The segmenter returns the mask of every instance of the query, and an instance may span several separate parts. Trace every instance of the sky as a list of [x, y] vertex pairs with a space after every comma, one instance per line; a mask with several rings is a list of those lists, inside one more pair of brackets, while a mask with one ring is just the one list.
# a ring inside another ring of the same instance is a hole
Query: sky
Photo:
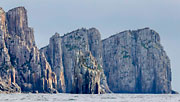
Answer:
[[180, 36], [179, 32], [180, 28], [180, 0], [0, 0], [0, 6], [6, 11], [19, 6], [23, 6], [27, 9], [28, 13], [28, 20], [29, 26], [34, 28], [35, 34], [36, 45], [40, 48], [47, 45], [51, 36], [57, 32], [61, 35], [83, 27], [88, 28], [94, 27], [98, 29], [101, 33], [102, 39], [109, 37], [109, 36], [125, 30], [134, 30], [142, 28], [149, 27], [159, 33], [161, 37], [161, 42], [165, 50], [171, 61], [172, 73], [172, 86], [173, 90], [180, 92], [180, 53]]

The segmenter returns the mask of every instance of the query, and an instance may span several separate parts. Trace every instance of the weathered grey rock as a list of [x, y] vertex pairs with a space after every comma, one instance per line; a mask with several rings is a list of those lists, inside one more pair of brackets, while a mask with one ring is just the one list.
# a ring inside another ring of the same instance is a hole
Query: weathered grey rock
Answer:
[[11, 10], [6, 13], [0, 7], [0, 92], [4, 92], [8, 93], [13, 92], [24, 92], [42, 92], [55, 93], [60, 92], [93, 94], [106, 93], [111, 92], [110, 89], [116, 93], [177, 93], [171, 89], [171, 71], [169, 59], [160, 43], [160, 37], [155, 31], [148, 28], [132, 31], [125, 31], [110, 37], [102, 41], [101, 40], [101, 36], [98, 30], [94, 28], [88, 29], [83, 28], [61, 36], [57, 33], [50, 38], [49, 45], [39, 50], [35, 45], [33, 28], [28, 27], [27, 12], [24, 7], [19, 7]]
[[7, 20], [8, 30], [11, 35], [15, 35], [19, 36], [21, 40], [25, 42], [27, 46], [28, 45], [30, 48], [34, 45], [35, 45], [33, 30], [32, 28], [28, 27], [28, 23], [27, 12], [25, 8], [23, 7], [18, 7], [13, 9], [12, 9], [7, 12], [6, 14]]
[[41, 65], [41, 78], [39, 80], [41, 81], [39, 81], [40, 83], [36, 85], [41, 85], [40, 88], [40, 90], [38, 89], [39, 92], [45, 92], [52, 93], [52, 89], [54, 93], [54, 90], [57, 90], [57, 76], [51, 69], [51, 67], [47, 61], [45, 56], [44, 53], [40, 53], [40, 62], [39, 62]]
[[[3, 21], [1, 28], [1, 38], [2, 50], [0, 54], [1, 54], [2, 59], [0, 59], [0, 63], [3, 65], [1, 69], [7, 69], [5, 75], [7, 75], [12, 77], [4, 78], [4, 77], [0, 79], [7, 79], [14, 83], [16, 82], [21, 88], [23, 92], [32, 92], [36, 90], [40, 92], [49, 92], [50, 89], [55, 90], [57, 89], [57, 79], [56, 75], [53, 71], [52, 73], [51, 67], [47, 61], [46, 58], [42, 52], [41, 54], [35, 44], [34, 38], [33, 29], [28, 27], [27, 14], [27, 12], [24, 7], [18, 7], [8, 11], [5, 16], [5, 12], [2, 12], [3, 15], [1, 20]], [[11, 75], [7, 74], [6, 73], [10, 73], [10, 74]], [[43, 83], [42, 81], [43, 78]]]
[[[102, 60], [101, 49], [98, 50], [96, 53], [95, 49], [99, 47], [99, 48], [101, 48], [100, 34], [99, 31], [94, 28], [92, 28], [88, 30], [84, 28], [83, 28], [64, 35], [63, 37], [62, 35], [62, 42], [63, 58], [63, 62], [65, 74], [66, 88], [67, 92], [71, 92], [72, 90], [72, 86], [75, 82], [74, 81], [74, 68], [76, 60], [76, 56], [79, 51], [80, 51], [84, 54], [88, 52], [92, 53], [92, 54], [97, 60], [97, 66], [98, 64], [99, 68], [102, 68], [102, 63], [101, 65]], [[102, 69], [100, 73], [100, 77], [101, 83], [100, 81], [101, 86], [104, 86], [100, 89], [104, 89], [105, 92], [110, 92], [109, 88], [108, 88], [105, 76], [104, 75], [103, 76], [104, 72]]]
[[170, 61], [163, 48], [161, 44], [160, 43], [160, 39], [159, 34], [155, 32], [155, 31], [148, 28], [144, 28], [146, 29], [141, 29], [134, 31], [125, 31], [112, 36], [102, 41], [103, 45], [103, 67], [105, 71], [105, 75], [107, 76], [107, 79], [109, 87], [113, 92], [118, 93], [171, 93], [171, 72]]
[[44, 53], [47, 59], [47, 60], [52, 68], [52, 72], [53, 70], [57, 76], [57, 88], [59, 92], [67, 92], [65, 91], [66, 89], [64, 78], [64, 70], [62, 60], [62, 53], [61, 42], [61, 38], [57, 32], [55, 35], [50, 38], [49, 45], [39, 50]]
[[87, 33], [88, 33], [88, 39], [89, 49], [94, 57], [95, 57], [98, 62], [99, 66], [100, 65], [104, 64], [102, 62], [102, 49], [101, 36], [100, 32], [95, 28], [90, 28], [92, 29], [89, 29]]
[[88, 37], [89, 49], [90, 51], [97, 61], [99, 69], [100, 68], [101, 68], [101, 72], [103, 73], [100, 73], [101, 77], [100, 78], [100, 84], [102, 89], [107, 93], [111, 93], [111, 92], [108, 86], [105, 74], [104, 75], [104, 71], [102, 67], [103, 67], [102, 52], [102, 48], [101, 35], [99, 31], [95, 28], [92, 28], [88, 30]]
[[80, 29], [82, 30], [78, 29], [80, 30], [74, 31], [72, 32], [67, 34], [62, 37], [62, 41], [63, 57], [63, 62], [65, 74], [66, 90], [67, 92], [71, 92], [72, 90], [72, 86], [74, 82], [74, 68], [76, 60], [76, 52], [82, 51], [81, 52], [83, 53], [89, 50], [88, 40], [87, 35], [87, 30], [85, 29]]
[[88, 52], [82, 53], [80, 50], [78, 54], [78, 51], [76, 57], [77, 58], [75, 63], [74, 74], [74, 82], [72, 86], [72, 93], [89, 94], [96, 94], [105, 93], [105, 91], [101, 89], [100, 82], [101, 73], [101, 69], [98, 69], [98, 64], [94, 57], [92, 56], [91, 52]]
[[1, 7], [0, 9], [0, 91], [3, 92], [9, 93], [10, 92], [21, 92], [21, 90], [17, 84], [16, 85], [15, 76], [15, 70], [10, 61], [10, 57], [8, 51], [7, 47], [6, 49], [5, 38], [7, 35], [6, 18], [6, 16], [4, 11]]
[[[80, 56], [78, 52], [81, 52], [82, 56], [87, 53], [92, 53], [92, 57], [96, 59], [96, 70], [97, 68], [102, 69], [98, 72], [94, 72], [100, 74], [94, 75], [88, 80], [92, 80], [92, 85], [95, 85], [97, 81], [98, 83], [98, 93], [104, 93], [111, 92], [108, 87], [106, 79], [104, 72], [102, 68], [102, 47], [100, 34], [98, 30], [94, 28], [92, 28], [88, 30], [84, 28], [83, 28], [72, 32], [64, 35], [65, 36], [60, 36], [60, 35], [56, 33], [55, 35], [50, 38], [50, 44], [43, 48], [39, 50], [44, 53], [53, 70], [56, 70], [58, 76], [58, 72], [59, 73], [63, 73], [64, 71], [64, 74], [59, 74], [62, 77], [59, 79], [63, 79], [65, 77], [66, 92], [70, 93], [97, 93], [90, 89], [86, 92], [84, 88], [83, 90], [82, 88], [85, 83], [91, 83], [84, 80], [85, 76], [87, 71], [86, 68], [81, 68], [81, 65], [77, 65], [77, 56]], [[83, 74], [79, 73], [75, 73], [75, 69], [82, 69]], [[81, 80], [81, 83], [77, 82], [77, 80]], [[76, 85], [76, 84], [79, 84], [78, 89]], [[94, 79], [92, 78], [96, 78], [96, 81], [93, 81]], [[78, 77], [74, 75], [74, 74], [78, 75]], [[95, 67], [93, 66], [87, 66], [90, 67]], [[99, 79], [97, 78], [95, 77], [99, 77]], [[79, 77], [80, 74], [81, 77]], [[79, 78], [77, 79], [74, 78]]]

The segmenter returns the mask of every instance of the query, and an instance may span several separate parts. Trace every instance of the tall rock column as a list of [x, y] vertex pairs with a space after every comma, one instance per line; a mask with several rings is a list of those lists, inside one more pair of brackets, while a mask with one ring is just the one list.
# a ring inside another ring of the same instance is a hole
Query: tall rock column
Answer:
[[66, 87], [66, 91], [69, 93], [72, 92], [72, 86], [74, 82], [74, 70], [76, 59], [76, 52], [82, 51], [81, 52], [83, 53], [89, 50], [87, 35], [86, 29], [80, 29], [75, 31], [74, 31], [63, 36], [62, 37], [62, 41], [63, 57], [63, 62], [65, 74]]
[[[98, 30], [94, 28], [89, 29], [81, 28], [83, 29], [79, 29], [72, 32], [64, 35], [63, 37], [62, 35], [62, 41], [63, 59], [63, 63], [65, 71], [65, 81], [66, 79], [67, 92], [71, 92], [73, 90], [72, 87], [76, 82], [75, 82], [76, 77], [74, 73], [75, 73], [76, 59], [77, 54], [80, 52], [85, 55], [87, 54], [85, 53], [89, 53], [96, 59], [97, 67], [99, 74], [95, 75], [89, 79], [91, 80], [91, 78], [99, 77], [100, 79], [100, 93], [110, 92], [109, 88], [108, 87], [102, 66], [102, 60], [101, 45], [101, 39], [100, 34]], [[80, 67], [79, 65], [79, 69], [84, 69]], [[85, 74], [82, 74], [82, 75], [83, 78]], [[90, 66], [86, 65], [89, 67], [93, 67], [90, 65]], [[81, 73], [79, 73], [80, 74], [81, 76]], [[86, 60], [88, 60], [87, 58]], [[77, 80], [79, 80], [78, 78]], [[83, 84], [82, 82], [81, 84]]]
[[52, 68], [52, 70], [57, 76], [57, 88], [59, 92], [65, 92], [66, 89], [64, 77], [64, 70], [62, 60], [62, 53], [61, 42], [61, 38], [57, 32], [55, 35], [50, 38], [49, 45], [39, 50], [44, 53], [47, 59], [47, 60]]
[[95, 57], [98, 62], [98, 64], [102, 65], [102, 49], [101, 36], [100, 32], [95, 28], [92, 28], [88, 30], [88, 37], [89, 49], [94, 57]]
[[100, 83], [102, 90], [103, 88], [106, 93], [110, 93], [111, 92], [108, 86], [105, 74], [104, 75], [104, 71], [102, 67], [103, 67], [102, 51], [102, 47], [101, 36], [100, 32], [95, 28], [92, 28], [88, 30], [88, 37], [89, 49], [92, 54], [96, 59], [98, 64], [98, 65], [99, 70], [101, 68], [100, 79]]

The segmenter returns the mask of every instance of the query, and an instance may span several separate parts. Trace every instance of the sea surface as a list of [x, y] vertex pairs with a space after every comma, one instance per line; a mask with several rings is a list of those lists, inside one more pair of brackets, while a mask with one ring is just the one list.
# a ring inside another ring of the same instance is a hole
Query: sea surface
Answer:
[[167, 95], [161, 94], [156, 95], [152, 94], [103, 94], [99, 95], [81, 94], [0, 94], [0, 102], [180, 102], [180, 95], [175, 95], [165, 94]]

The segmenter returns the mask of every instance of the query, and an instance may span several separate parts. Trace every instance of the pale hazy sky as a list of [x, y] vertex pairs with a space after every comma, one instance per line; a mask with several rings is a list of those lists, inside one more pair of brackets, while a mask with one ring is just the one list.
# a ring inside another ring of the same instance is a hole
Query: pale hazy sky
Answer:
[[133, 30], [141, 28], [148, 27], [157, 31], [160, 35], [162, 44], [171, 60], [172, 72], [172, 85], [174, 90], [180, 91], [180, 47], [180, 36], [179, 32], [180, 28], [180, 0], [0, 0], [0, 5], [6, 11], [12, 8], [20, 6], [24, 6], [28, 11], [29, 26], [34, 28], [35, 34], [36, 43], [39, 48], [44, 46], [48, 44], [50, 38], [56, 31], [62, 35], [65, 33], [70, 32], [79, 28], [86, 27], [86, 28], [95, 27], [101, 32], [102, 38], [106, 38], [111, 35], [122, 31], [131, 29]]

